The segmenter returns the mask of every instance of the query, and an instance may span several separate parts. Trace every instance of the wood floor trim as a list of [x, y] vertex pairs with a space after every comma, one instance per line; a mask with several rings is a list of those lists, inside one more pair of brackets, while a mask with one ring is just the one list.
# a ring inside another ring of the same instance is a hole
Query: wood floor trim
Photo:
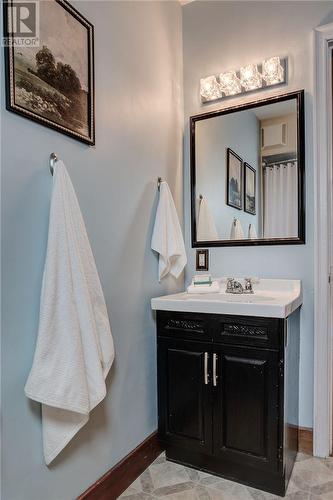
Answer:
[[299, 446], [298, 444], [299, 451], [308, 454], [313, 455], [313, 429], [311, 428], [307, 428], [299, 427], [298, 434]]
[[78, 497], [78, 500], [116, 500], [130, 485], [158, 456], [164, 449], [160, 443], [156, 431], [149, 436], [122, 460], [111, 469], [103, 476], [94, 483], [94, 484]]

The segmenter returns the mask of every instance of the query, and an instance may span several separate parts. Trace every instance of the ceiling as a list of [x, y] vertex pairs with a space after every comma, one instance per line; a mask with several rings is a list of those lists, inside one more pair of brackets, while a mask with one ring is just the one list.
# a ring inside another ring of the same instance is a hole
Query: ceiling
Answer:
[[294, 100], [289, 100], [276, 103], [252, 109], [255, 114], [259, 120], [269, 119], [297, 112], [297, 105], [296, 100], [292, 99]]

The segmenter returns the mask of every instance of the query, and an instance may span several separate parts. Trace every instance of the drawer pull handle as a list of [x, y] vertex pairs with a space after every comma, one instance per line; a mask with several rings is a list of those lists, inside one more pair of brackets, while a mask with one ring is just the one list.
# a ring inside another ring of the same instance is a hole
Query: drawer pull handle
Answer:
[[213, 356], [213, 386], [217, 387], [217, 378], [218, 380], [217, 371], [217, 361], [218, 357], [216, 353], [214, 353]]
[[205, 352], [204, 355], [204, 381], [205, 385], [208, 385], [209, 383], [208, 363], [208, 361], [209, 357], [208, 352]]

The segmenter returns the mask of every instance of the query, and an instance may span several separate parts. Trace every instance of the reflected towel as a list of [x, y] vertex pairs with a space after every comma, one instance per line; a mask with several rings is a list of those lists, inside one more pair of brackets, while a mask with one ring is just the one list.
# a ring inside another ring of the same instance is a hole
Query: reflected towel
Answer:
[[106, 394], [105, 380], [114, 359], [114, 348], [106, 306], [100, 282], [79, 205], [69, 176], [64, 163], [58, 160], [54, 173], [47, 249], [41, 294], [39, 328], [33, 364], [25, 388], [26, 396], [42, 404], [43, 443], [45, 460], [48, 465], [60, 452], [73, 437], [89, 421], [89, 414], [104, 398]]
[[230, 239], [233, 240], [237, 240], [244, 239], [244, 233], [241, 224], [239, 220], [235, 218], [232, 223], [232, 225], [230, 235]]
[[183, 270], [187, 262], [185, 247], [181, 229], [175, 205], [168, 185], [164, 180], [160, 185], [160, 193], [151, 243], [151, 248], [159, 254], [159, 281], [170, 273], [177, 279]]
[[249, 223], [248, 235], [248, 239], [258, 239], [255, 225], [251, 223], [250, 225]]
[[215, 223], [209, 208], [208, 203], [204, 196], [200, 201], [198, 214], [197, 237], [197, 241], [213, 241], [219, 239]]

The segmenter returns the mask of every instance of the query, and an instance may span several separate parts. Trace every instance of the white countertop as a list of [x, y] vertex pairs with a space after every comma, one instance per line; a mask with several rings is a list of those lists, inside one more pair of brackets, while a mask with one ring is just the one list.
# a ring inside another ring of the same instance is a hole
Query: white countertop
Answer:
[[[222, 278], [220, 293], [198, 294], [190, 294], [185, 292], [154, 298], [151, 301], [152, 309], [157, 310], [222, 314], [246, 316], [255, 316], [277, 318], [285, 318], [302, 305], [302, 288], [300, 280], [262, 279], [253, 285], [254, 294], [233, 294], [225, 293], [226, 284], [224, 279]], [[242, 282], [242, 278], [234, 278], [236, 279]]]

